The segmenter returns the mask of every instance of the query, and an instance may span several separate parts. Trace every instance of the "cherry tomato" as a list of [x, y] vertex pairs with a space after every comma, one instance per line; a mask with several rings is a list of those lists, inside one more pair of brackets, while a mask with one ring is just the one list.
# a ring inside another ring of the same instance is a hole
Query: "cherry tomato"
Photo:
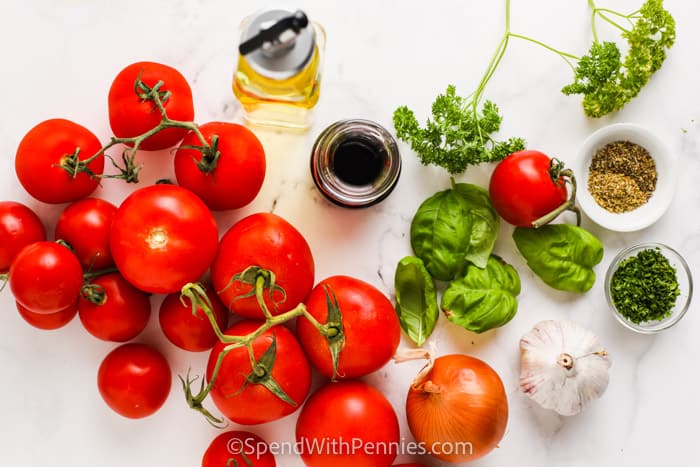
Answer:
[[[309, 313], [322, 323], [327, 323], [328, 309], [327, 300], [335, 295], [342, 317], [342, 323], [345, 342], [340, 353], [337, 374], [338, 378], [353, 378], [360, 377], [377, 370], [386, 364], [396, 352], [400, 339], [400, 325], [392, 303], [383, 293], [369, 283], [347, 276], [333, 276], [322, 281], [314, 287], [305, 303]], [[297, 333], [304, 349], [312, 364], [320, 373], [328, 377], [333, 377], [332, 360], [328, 342], [306, 318], [300, 318], [297, 323]]]
[[495, 209], [503, 219], [514, 225], [524, 227], [532, 227], [532, 222], [551, 212], [566, 202], [567, 196], [567, 190], [565, 181], [563, 177], [553, 178], [550, 174], [551, 159], [542, 152], [531, 150], [522, 150], [509, 155], [498, 164], [491, 176], [489, 190], [491, 199]]
[[[365, 467], [390, 467], [397, 454], [400, 436], [397, 416], [391, 404], [377, 389], [359, 380], [328, 383], [310, 396], [300, 413], [296, 426], [296, 440], [302, 448], [301, 457], [307, 467], [335, 467], [342, 466]], [[326, 446], [320, 450], [312, 446]]]
[[16, 301], [34, 313], [53, 313], [62, 310], [75, 303], [80, 293], [83, 281], [81, 265], [75, 255], [66, 247], [57, 243], [44, 241], [31, 244], [23, 249], [16, 257], [10, 269], [9, 283]]
[[0, 201], [0, 273], [4, 273], [8, 271], [12, 262], [18, 253], [26, 246], [33, 243], [46, 240], [46, 235], [44, 226], [38, 216], [28, 207], [20, 203], [11, 201]]
[[90, 280], [90, 285], [99, 287], [96, 298], [100, 298], [105, 301], [99, 304], [94, 303], [84, 297], [80, 299], [78, 305], [80, 321], [88, 332], [99, 339], [115, 342], [125, 342], [138, 336], [145, 328], [149, 321], [151, 306], [149, 296], [145, 293], [137, 289], [129, 283], [119, 273], [109, 273]]
[[[194, 120], [194, 109], [191, 88], [181, 73], [169, 66], [152, 62], [137, 62], [126, 67], [116, 76], [109, 90], [108, 101], [109, 120], [114, 136], [125, 138], [136, 137], [158, 126], [161, 121], [161, 114], [153, 101], [142, 98], [135, 89], [136, 80], [139, 79], [151, 89], [160, 81], [164, 83], [158, 90], [168, 117], [173, 120], [190, 121]], [[167, 128], [144, 140], [139, 149], [146, 150], [157, 150], [169, 148], [181, 141], [187, 132], [185, 128]]]
[[[179, 293], [174, 293], [167, 296], [161, 304], [159, 312], [159, 323], [164, 334], [173, 344], [182, 349], [194, 352], [199, 352], [211, 349], [218, 340], [209, 320], [200, 306], [194, 316], [190, 302], [186, 300], [184, 305], [181, 301]], [[227, 328], [229, 312], [220, 302], [217, 294], [210, 286], [205, 289], [212, 306], [212, 311], [215, 315], [217, 324], [222, 330]]]
[[103, 360], [98, 371], [98, 389], [103, 399], [112, 410], [121, 415], [128, 418], [142, 418], [153, 414], [165, 403], [171, 388], [171, 371], [165, 358], [156, 350], [146, 345], [137, 343], [129, 343], [120, 346], [110, 352]]
[[188, 133], [175, 155], [175, 172], [178, 184], [193, 191], [213, 210], [227, 210], [240, 208], [250, 203], [259, 192], [265, 176], [266, 164], [263, 146], [255, 135], [245, 127], [239, 124], [219, 122], [211, 122], [200, 126], [201, 133], [214, 150], [218, 157], [215, 162], [211, 162], [213, 156], [191, 148], [202, 144], [195, 132]]
[[124, 277], [135, 286], [144, 291], [154, 293], [172, 293], [180, 290], [185, 283], [197, 281], [209, 267], [217, 251], [218, 232], [215, 220], [206, 206], [196, 195], [179, 186], [160, 184], [139, 189], [126, 198], [115, 214], [110, 233], [110, 248], [116, 265]]
[[[253, 370], [247, 348], [241, 347], [231, 350], [224, 358], [210, 394], [213, 401], [219, 410], [228, 418], [236, 423], [246, 425], [258, 424], [276, 420], [290, 414], [300, 407], [308, 394], [311, 382], [311, 369], [297, 340], [289, 329], [283, 326], [276, 326], [263, 333], [252, 342], [256, 363], [270, 349], [274, 335], [276, 346], [276, 357], [271, 370], [265, 370], [294, 404], [283, 400], [262, 384], [256, 384], [246, 380]], [[244, 336], [258, 329], [263, 321], [243, 320], [230, 327], [224, 334], [238, 336]], [[207, 369], [207, 380], [211, 381], [217, 358], [226, 345], [218, 341], [210, 353]]]
[[275, 457], [270, 451], [270, 447], [262, 438], [255, 434], [245, 431], [230, 431], [219, 434], [210, 444], [204, 454], [202, 462], [202, 467], [231, 467], [237, 465], [241, 467], [245, 466], [256, 467], [276, 467]]
[[212, 265], [212, 281], [223, 303], [232, 311], [244, 317], [263, 318], [264, 316], [255, 297], [235, 299], [251, 291], [253, 286], [232, 280], [235, 275], [254, 265], [270, 270], [275, 274], [276, 284], [286, 292], [286, 298], [278, 291], [273, 291], [271, 300], [268, 288], [265, 292], [265, 302], [270, 312], [274, 315], [290, 310], [304, 300], [313, 286], [314, 280], [314, 261], [308, 244], [299, 231], [283, 218], [271, 213], [256, 213], [242, 219], [232, 226], [221, 239], [218, 253]]
[[74, 201], [90, 194], [97, 188], [104, 166], [104, 156], [101, 154], [87, 165], [88, 171], [82, 171], [74, 175], [63, 168], [71, 165], [71, 159], [84, 161], [100, 151], [102, 145], [94, 134], [79, 124], [63, 119], [51, 119], [38, 124], [23, 137], [16, 152], [15, 165], [16, 174], [21, 184], [30, 195], [43, 202], [55, 204]]
[[16, 301], [17, 309], [20, 315], [27, 323], [36, 328], [44, 330], [53, 330], [58, 329], [68, 324], [74, 317], [77, 313], [78, 309], [77, 302], [70, 305], [64, 309], [51, 313], [36, 313], [28, 309]]
[[106, 268], [114, 264], [109, 247], [109, 234], [113, 217], [117, 210], [116, 206], [104, 200], [96, 198], [86, 198], [75, 202], [66, 207], [58, 219], [55, 230], [55, 238], [63, 240], [70, 244], [83, 267], [92, 271]]

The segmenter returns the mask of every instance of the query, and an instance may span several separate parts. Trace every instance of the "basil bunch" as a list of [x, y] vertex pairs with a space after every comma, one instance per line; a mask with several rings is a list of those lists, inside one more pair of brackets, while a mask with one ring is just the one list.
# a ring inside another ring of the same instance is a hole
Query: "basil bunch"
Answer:
[[513, 233], [513, 238], [518, 249], [526, 260], [529, 267], [548, 285], [559, 290], [582, 293], [588, 291], [593, 285], [595, 281], [595, 273], [592, 268], [603, 259], [603, 245], [596, 237], [586, 230], [577, 226], [565, 224], [549, 224], [536, 229], [532, 228], [516, 228]]
[[422, 345], [434, 328], [439, 315], [434, 280], [451, 281], [442, 297], [441, 308], [450, 320], [474, 332], [482, 332], [507, 323], [517, 311], [516, 295], [520, 293], [520, 281], [516, 270], [491, 254], [498, 234], [500, 219], [492, 205], [487, 190], [476, 185], [465, 183], [455, 184], [453, 180], [452, 188], [437, 193], [423, 202], [415, 214], [411, 226], [411, 244], [416, 257], [406, 257], [399, 262], [395, 275], [396, 309], [403, 330], [418, 345]]

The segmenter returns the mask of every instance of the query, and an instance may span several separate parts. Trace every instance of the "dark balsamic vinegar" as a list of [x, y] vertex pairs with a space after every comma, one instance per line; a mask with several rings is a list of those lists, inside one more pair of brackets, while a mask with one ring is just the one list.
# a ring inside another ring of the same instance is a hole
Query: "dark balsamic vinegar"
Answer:
[[360, 138], [349, 138], [339, 144], [334, 153], [332, 170], [339, 179], [348, 184], [352, 185], [361, 186], [370, 184], [376, 180], [380, 175], [388, 157], [386, 150], [383, 145], [374, 143]]

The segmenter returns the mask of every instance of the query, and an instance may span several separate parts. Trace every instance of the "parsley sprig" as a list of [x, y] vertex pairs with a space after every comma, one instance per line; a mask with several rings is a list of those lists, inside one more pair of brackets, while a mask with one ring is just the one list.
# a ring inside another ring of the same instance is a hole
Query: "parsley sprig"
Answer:
[[505, 141], [497, 141], [492, 135], [500, 129], [502, 117], [496, 104], [487, 99], [479, 109], [486, 86], [494, 74], [504, 55], [510, 39], [510, 0], [506, 0], [505, 32], [475, 91], [466, 98], [458, 97], [454, 85], [449, 85], [445, 93], [438, 95], [432, 106], [432, 119], [428, 119], [425, 128], [421, 128], [412, 110], [405, 106], [399, 107], [394, 113], [393, 121], [398, 138], [409, 143], [424, 165], [432, 164], [443, 167], [452, 174], [461, 173], [470, 165], [501, 160], [511, 153], [524, 148], [526, 143], [522, 138], [511, 138]]
[[[533, 38], [510, 31], [510, 0], [506, 0], [505, 32], [475, 91], [466, 98], [457, 95], [455, 87], [450, 84], [444, 94], [438, 95], [432, 106], [432, 119], [427, 120], [425, 127], [421, 127], [413, 111], [404, 105], [395, 110], [393, 119], [398, 138], [408, 143], [424, 165], [433, 164], [444, 168], [452, 174], [462, 173], [469, 165], [499, 161], [509, 154], [526, 147], [523, 138], [510, 138], [503, 141], [496, 140], [493, 135], [499, 131], [502, 120], [497, 104], [487, 99], [481, 104], [485, 89], [501, 61], [511, 38], [526, 40], [559, 55], [573, 70], [574, 82], [563, 87], [562, 92], [567, 95], [583, 94], [583, 111], [590, 117], [599, 117], [618, 110], [635, 97], [664, 62], [667, 51], [675, 42], [675, 22], [670, 13], [663, 8], [663, 0], [646, 0], [640, 9], [629, 14], [620, 13], [607, 8], [599, 8], [590, 0], [592, 29], [594, 40], [587, 54], [581, 57], [557, 49]], [[618, 29], [628, 45], [628, 54], [623, 58], [616, 42], [599, 42], [596, 24], [598, 18]]]
[[[592, 24], [594, 41], [587, 54], [578, 61], [573, 83], [563, 87], [562, 92], [567, 95], [583, 94], [583, 111], [590, 117], [599, 117], [618, 110], [635, 97], [647, 83], [652, 75], [660, 68], [665, 60], [667, 51], [675, 41], [675, 21], [669, 12], [664, 9], [662, 0], [647, 0], [639, 10], [629, 14], [622, 14], [609, 9], [596, 7], [592, 0], [588, 0], [592, 10]], [[596, 27], [596, 16], [620, 30], [628, 45], [628, 51], [623, 61], [618, 45], [613, 42], [599, 42]], [[615, 17], [624, 20], [628, 29], [611, 17]]]

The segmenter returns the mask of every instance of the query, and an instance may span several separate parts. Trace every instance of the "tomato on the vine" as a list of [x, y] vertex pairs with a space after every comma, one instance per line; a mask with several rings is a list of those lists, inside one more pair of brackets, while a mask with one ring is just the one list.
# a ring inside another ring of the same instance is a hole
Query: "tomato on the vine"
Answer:
[[202, 461], [202, 467], [231, 467], [237, 465], [241, 467], [247, 466], [252, 467], [276, 467], [275, 457], [271, 451], [269, 445], [259, 436], [250, 432], [237, 430], [222, 433], [214, 438], [205, 452]]
[[227, 210], [240, 208], [250, 203], [259, 192], [265, 177], [266, 166], [265, 153], [262, 145], [253, 132], [238, 123], [212, 122], [201, 125], [199, 129], [210, 148], [205, 150], [195, 149], [203, 146], [195, 131], [186, 135], [175, 155], [175, 172], [178, 184], [193, 191], [213, 210]]
[[[182, 303], [180, 293], [173, 293], [165, 297], [159, 309], [159, 321], [161, 329], [168, 340], [178, 347], [188, 351], [197, 352], [211, 349], [218, 340], [217, 336], [208, 318], [201, 307], [197, 307], [196, 315], [192, 313], [192, 308], [189, 302]], [[215, 317], [219, 329], [226, 330], [230, 314], [228, 310], [221, 304], [217, 294], [212, 288], [205, 286], [205, 291], [211, 305], [211, 310]]]
[[211, 273], [213, 283], [223, 303], [232, 311], [242, 316], [252, 318], [265, 318], [254, 296], [240, 298], [252, 290], [253, 286], [234, 279], [235, 275], [254, 265], [272, 271], [275, 275], [276, 285], [285, 291], [284, 295], [280, 290], [265, 290], [265, 302], [270, 312], [274, 315], [290, 310], [304, 300], [314, 285], [314, 262], [309, 245], [297, 229], [281, 217], [271, 213], [256, 213], [242, 219], [232, 226], [222, 237], [217, 255], [212, 265]]
[[[310, 396], [301, 411], [296, 424], [296, 440], [302, 448], [301, 457], [307, 467], [336, 467], [341, 466], [364, 467], [390, 467], [397, 454], [400, 436], [398, 420], [393, 407], [380, 391], [366, 383], [358, 380], [328, 383]], [[326, 446], [319, 450], [318, 446]]]
[[535, 150], [523, 150], [511, 154], [502, 160], [495, 168], [490, 179], [489, 192], [494, 208], [503, 219], [514, 225], [524, 227], [533, 227], [533, 222], [554, 211], [567, 201], [567, 193], [566, 180], [560, 173], [562, 167], [543, 153]]
[[44, 225], [34, 211], [23, 204], [12, 201], [0, 201], [0, 273], [4, 273], [8, 271], [12, 262], [19, 252], [26, 246], [33, 243], [45, 240], [46, 236]]
[[[122, 70], [114, 79], [109, 91], [108, 100], [109, 121], [114, 135], [121, 138], [127, 138], [139, 136], [158, 126], [163, 118], [155, 103], [138, 93], [144, 93], [144, 89], [134, 89], [137, 78], [151, 90], [160, 81], [164, 82], [158, 91], [168, 118], [180, 121], [192, 121], [194, 117], [194, 108], [191, 88], [182, 74], [172, 67], [159, 63], [143, 61], [131, 64]], [[187, 132], [186, 128], [167, 128], [145, 139], [139, 147], [143, 150], [157, 150], [170, 148], [182, 140]]]
[[96, 270], [107, 268], [113, 264], [112, 256], [109, 247], [109, 234], [113, 218], [117, 208], [109, 202], [98, 198], [86, 198], [68, 205], [58, 218], [55, 230], [55, 238], [66, 241], [71, 247], [85, 269]]
[[215, 220], [206, 205], [190, 191], [178, 186], [166, 184], [159, 184], [136, 190], [123, 201], [114, 217], [110, 234], [110, 248], [115, 264], [124, 277], [135, 286], [144, 291], [154, 293], [172, 293], [178, 291], [188, 282], [196, 282], [208, 269], [217, 251], [218, 232]]
[[[149, 320], [151, 309], [149, 296], [129, 283], [118, 273], [109, 273], [90, 280], [90, 285], [79, 301], [78, 305], [80, 321], [88, 332], [99, 339], [114, 342], [125, 342], [138, 336], [145, 328]], [[99, 301], [95, 303], [85, 295], [92, 295], [93, 299]]]
[[[322, 281], [315, 286], [305, 302], [308, 312], [321, 323], [327, 323], [329, 298], [332, 304], [336, 299], [342, 316], [342, 324], [344, 343], [339, 355], [337, 373], [337, 378], [354, 378], [363, 376], [377, 370], [386, 364], [395, 353], [400, 341], [400, 325], [392, 303], [383, 293], [369, 283], [347, 276], [333, 276]], [[328, 377], [335, 376], [328, 338], [321, 335], [310, 321], [302, 317], [297, 321], [297, 333], [302, 346], [314, 367], [322, 374]]]
[[32, 312], [39, 313], [53, 313], [62, 310], [75, 303], [80, 293], [83, 282], [83, 271], [77, 258], [66, 246], [53, 242], [42, 241], [27, 246], [17, 255], [11, 266], [9, 274], [9, 283], [16, 301]]
[[103, 399], [112, 410], [127, 418], [143, 418], [156, 412], [165, 402], [169, 394], [171, 386], [171, 371], [166, 359], [160, 352], [144, 344], [134, 343], [128, 343], [120, 346], [110, 352], [104, 359], [99, 367], [98, 374], [98, 389]]
[[78, 307], [77, 302], [72, 304], [61, 310], [51, 313], [37, 313], [30, 310], [25, 307], [18, 302], [16, 302], [16, 307], [21, 317], [29, 324], [37, 329], [48, 330], [53, 330], [58, 329], [68, 324], [74, 318], [78, 311]]
[[[309, 392], [311, 381], [311, 370], [303, 351], [293, 333], [286, 326], [275, 326], [263, 333], [253, 341], [252, 346], [257, 368], [252, 369], [250, 355], [244, 346], [229, 351], [223, 359], [210, 394], [217, 408], [228, 418], [236, 423], [246, 425], [258, 424], [276, 420], [292, 413], [301, 406]], [[244, 319], [230, 327], [224, 334], [235, 336], [245, 336], [256, 330], [263, 322]], [[207, 381], [211, 381], [219, 355], [227, 345], [219, 341], [211, 351], [207, 367]], [[270, 388], [276, 383], [283, 393], [275, 394]], [[261, 357], [269, 357], [273, 354], [272, 363], [268, 365]]]
[[97, 188], [104, 166], [104, 155], [100, 155], [90, 162], [84, 168], [76, 167], [100, 151], [103, 147], [97, 137], [85, 127], [65, 119], [51, 119], [40, 123], [30, 130], [22, 139], [17, 149], [15, 161], [15, 168], [18, 179], [27, 192], [36, 199], [47, 203], [58, 204], [77, 200], [90, 194]]

